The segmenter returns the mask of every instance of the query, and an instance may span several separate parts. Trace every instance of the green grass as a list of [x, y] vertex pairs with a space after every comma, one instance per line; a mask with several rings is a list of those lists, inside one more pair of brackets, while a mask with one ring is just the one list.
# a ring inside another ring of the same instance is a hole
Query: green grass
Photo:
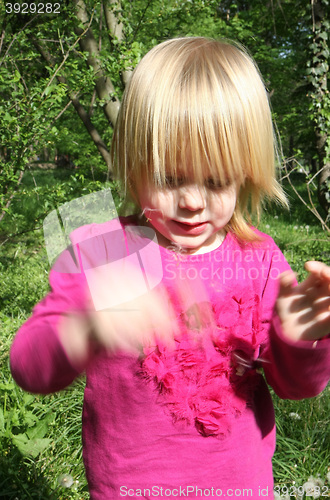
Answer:
[[[36, 171], [33, 175], [38, 187], [36, 189], [31, 172], [25, 176], [21, 190], [13, 203], [12, 212], [5, 219], [0, 232], [0, 320], [1, 324], [0, 355], [0, 498], [25, 500], [30, 499], [89, 499], [81, 453], [81, 420], [84, 380], [79, 380], [66, 391], [51, 396], [36, 396], [25, 393], [13, 383], [8, 364], [8, 353], [13, 336], [19, 327], [29, 316], [33, 307], [48, 290], [48, 275], [49, 267], [41, 229], [44, 216], [60, 204], [98, 188], [99, 184], [87, 177], [79, 180], [72, 178], [72, 171]], [[330, 464], [330, 386], [321, 395], [314, 399], [301, 401], [284, 401], [274, 396], [278, 432], [277, 449], [274, 459], [274, 477], [279, 486], [302, 485], [310, 476], [319, 477], [325, 480]], [[300, 278], [304, 277], [303, 263], [307, 260], [317, 259], [330, 263], [329, 237], [312, 214], [291, 194], [291, 213], [275, 207], [265, 212], [259, 228], [273, 237]], [[74, 481], [70, 488], [64, 488], [63, 475], [70, 475]], [[301, 418], [295, 418], [291, 414], [296, 414]]]
[[315, 398], [298, 401], [292, 401], [282, 400], [274, 395], [273, 399], [275, 407], [277, 428], [277, 449], [274, 459], [274, 474], [277, 484], [291, 484], [301, 485], [311, 476], [320, 477], [324, 480], [329, 471], [330, 461], [330, 387], [328, 386], [323, 393]]

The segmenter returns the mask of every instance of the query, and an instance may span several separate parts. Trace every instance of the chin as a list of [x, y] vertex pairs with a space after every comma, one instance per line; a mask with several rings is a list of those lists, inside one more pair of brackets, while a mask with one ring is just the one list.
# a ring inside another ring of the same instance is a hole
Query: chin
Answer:
[[197, 238], [189, 237], [191, 238], [173, 238], [171, 241], [172, 244], [175, 244], [183, 248], [191, 250], [200, 248], [201, 246], [205, 245], [208, 240], [201, 239]]

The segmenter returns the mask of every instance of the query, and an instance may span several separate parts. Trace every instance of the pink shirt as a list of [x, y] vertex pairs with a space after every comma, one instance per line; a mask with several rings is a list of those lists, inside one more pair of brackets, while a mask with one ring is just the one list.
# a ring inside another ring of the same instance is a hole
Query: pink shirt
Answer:
[[[133, 223], [129, 217], [103, 224], [84, 226], [73, 233], [73, 252], [64, 252], [50, 274], [51, 292], [35, 308], [32, 316], [17, 333], [11, 351], [11, 366], [13, 375], [18, 384], [26, 390], [38, 393], [49, 393], [66, 388], [81, 372], [86, 371], [86, 384], [83, 414], [83, 456], [92, 500], [165, 497], [212, 498], [223, 496], [273, 497], [272, 457], [275, 449], [275, 425], [272, 401], [261, 368], [268, 382], [280, 397], [295, 399], [314, 396], [323, 390], [330, 377], [330, 339], [323, 339], [314, 348], [311, 342], [291, 343], [284, 339], [274, 308], [278, 286], [276, 277], [289, 267], [283, 255], [270, 237], [264, 234], [262, 243], [241, 245], [230, 232], [220, 247], [206, 254], [181, 256], [150, 241], [149, 262], [160, 252], [163, 276], [161, 282], [167, 289], [176, 310], [181, 332], [177, 338], [175, 351], [162, 346], [146, 349], [141, 357], [121, 352], [110, 354], [102, 350], [92, 356], [86, 366], [74, 367], [70, 363], [58, 338], [57, 325], [64, 312], [83, 311], [90, 307], [91, 291], [87, 278], [92, 268], [106, 263], [113, 248], [113, 230], [118, 230], [126, 238], [125, 225]], [[177, 289], [183, 283], [193, 291], [188, 303], [183, 304]], [[125, 238], [125, 251], [130, 252], [130, 247]]]

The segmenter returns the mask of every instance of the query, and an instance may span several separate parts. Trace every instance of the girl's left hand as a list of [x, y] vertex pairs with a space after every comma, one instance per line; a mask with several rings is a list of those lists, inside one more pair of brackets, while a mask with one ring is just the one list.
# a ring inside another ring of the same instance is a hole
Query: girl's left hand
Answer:
[[305, 269], [310, 273], [306, 280], [294, 287], [295, 277], [294, 273], [289, 271], [280, 275], [280, 288], [276, 306], [277, 312], [281, 321], [284, 334], [288, 339], [293, 341], [306, 340], [318, 340], [330, 334], [330, 267], [323, 263], [315, 261], [310, 261], [305, 263]]

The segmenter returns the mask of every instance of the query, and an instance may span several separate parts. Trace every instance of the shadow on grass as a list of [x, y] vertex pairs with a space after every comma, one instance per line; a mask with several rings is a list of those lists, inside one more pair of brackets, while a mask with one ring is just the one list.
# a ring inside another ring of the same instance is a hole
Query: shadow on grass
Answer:
[[8, 447], [6, 456], [0, 456], [0, 498], [4, 500], [28, 500], [33, 499], [37, 500], [56, 499], [55, 493], [46, 479], [38, 472], [32, 458], [27, 464], [26, 460], [15, 447]]

